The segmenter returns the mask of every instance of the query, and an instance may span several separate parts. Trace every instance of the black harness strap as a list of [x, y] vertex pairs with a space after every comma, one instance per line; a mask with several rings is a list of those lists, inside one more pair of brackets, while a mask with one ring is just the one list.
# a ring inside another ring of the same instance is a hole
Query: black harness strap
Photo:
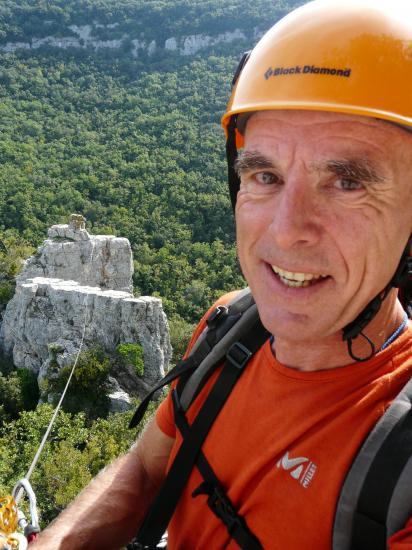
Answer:
[[386, 526], [389, 507], [395, 487], [404, 468], [412, 454], [412, 409], [400, 419], [389, 433], [376, 455], [370, 467], [366, 477], [359, 497], [357, 509], [354, 515], [351, 550], [385, 550], [387, 546], [387, 531]]
[[[181, 362], [173, 369], [161, 380], [156, 384], [140, 403], [129, 424], [129, 428], [134, 428], [140, 423], [147, 409], [147, 408], [155, 393], [180, 376], [184, 375], [184, 374], [193, 372], [198, 365], [198, 363], [195, 356], [191, 356]], [[205, 350], [204, 356], [208, 355], [209, 351]], [[203, 351], [199, 348], [198, 352]]]
[[230, 330], [242, 316], [242, 308], [250, 302], [250, 291], [232, 307], [219, 306], [211, 313], [206, 321], [208, 329], [203, 339], [201, 334], [198, 340], [200, 344], [195, 344], [190, 356], [181, 361], [154, 386], [141, 402], [138, 407], [129, 424], [129, 428], [134, 428], [140, 423], [154, 394], [177, 378], [186, 381], [193, 372], [208, 356], [214, 347]]
[[[262, 546], [257, 538], [249, 529], [243, 517], [239, 515], [220, 483], [217, 477], [202, 451], [200, 450], [196, 465], [204, 480], [205, 480], [192, 494], [193, 497], [203, 494], [208, 496], [207, 503], [212, 512], [224, 523], [230, 536], [239, 544], [240, 548], [251, 550], [262, 550]], [[190, 428], [186, 418], [182, 410], [178, 408], [178, 404], [174, 402], [176, 424], [183, 437], [186, 437]]]
[[[253, 353], [266, 341], [269, 335], [258, 320], [247, 335], [240, 341], [233, 344], [226, 354], [227, 358], [217, 380], [210, 391], [203, 405], [190, 427], [183, 429], [186, 433], [168, 474], [145, 519], [137, 536], [138, 542], [143, 545], [153, 546], [159, 541], [171, 518], [193, 468], [198, 460], [202, 445], [215, 420]], [[181, 410], [178, 391], [176, 388], [173, 392], [173, 399], [176, 408]], [[233, 531], [239, 531], [232, 526]]]

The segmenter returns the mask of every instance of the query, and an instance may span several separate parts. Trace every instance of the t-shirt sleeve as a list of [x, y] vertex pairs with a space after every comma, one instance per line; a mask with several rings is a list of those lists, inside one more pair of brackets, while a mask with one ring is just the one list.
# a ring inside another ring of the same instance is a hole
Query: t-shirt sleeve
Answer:
[[[159, 406], [156, 413], [156, 423], [163, 433], [168, 436], [174, 438], [176, 437], [176, 427], [174, 421], [173, 405], [171, 397], [171, 393], [170, 391], [165, 400]], [[198, 338], [206, 326], [206, 320], [211, 312], [215, 309], [217, 305], [226, 305], [234, 298], [239, 291], [234, 291], [225, 295], [216, 302], [205, 314], [197, 326], [193, 334], [189, 343], [184, 357], [186, 358]], [[177, 384], [172, 382], [172, 388]]]
[[158, 408], [156, 414], [156, 422], [161, 431], [166, 435], [172, 438], [176, 438], [176, 427], [174, 421], [173, 406], [171, 396], [171, 392], [169, 392], [168, 396], [164, 399]]

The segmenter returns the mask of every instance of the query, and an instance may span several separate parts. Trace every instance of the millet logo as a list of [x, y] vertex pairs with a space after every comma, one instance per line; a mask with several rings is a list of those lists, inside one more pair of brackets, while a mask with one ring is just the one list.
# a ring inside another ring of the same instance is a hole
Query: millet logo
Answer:
[[277, 462], [277, 468], [289, 471], [291, 477], [298, 481], [304, 488], [308, 488], [316, 473], [317, 469], [317, 465], [306, 457], [289, 458], [289, 452], [286, 452], [284, 456]]
[[351, 69], [349, 68], [342, 69], [325, 67], [321, 67], [313, 65], [297, 65], [293, 67], [278, 67], [274, 68], [270, 67], [267, 70], [264, 74], [266, 80], [272, 77], [284, 76], [302, 74], [314, 74], [334, 76], [344, 77], [349, 78], [351, 75]]

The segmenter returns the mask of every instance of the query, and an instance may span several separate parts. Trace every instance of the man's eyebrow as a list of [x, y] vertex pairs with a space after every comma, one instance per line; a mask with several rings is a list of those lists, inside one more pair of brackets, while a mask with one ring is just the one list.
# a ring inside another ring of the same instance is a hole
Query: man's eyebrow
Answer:
[[326, 161], [326, 169], [331, 172], [339, 176], [368, 183], [380, 183], [385, 181], [386, 179], [366, 158], [348, 158], [346, 159]]
[[258, 152], [254, 151], [241, 151], [238, 158], [236, 159], [234, 167], [239, 177], [243, 173], [244, 173], [250, 170], [261, 169], [268, 169], [277, 170], [277, 168], [269, 158]]
[[[380, 183], [386, 180], [385, 176], [365, 158], [359, 158], [355, 157], [351, 158], [335, 159], [327, 161], [323, 166], [328, 171], [333, 173], [338, 176], [368, 183]], [[269, 169], [275, 171], [279, 170], [278, 166], [270, 159], [257, 151], [246, 151], [242, 150], [236, 160], [234, 167], [239, 177], [244, 173], [250, 170], [263, 169]], [[322, 166], [318, 166], [321, 170]]]

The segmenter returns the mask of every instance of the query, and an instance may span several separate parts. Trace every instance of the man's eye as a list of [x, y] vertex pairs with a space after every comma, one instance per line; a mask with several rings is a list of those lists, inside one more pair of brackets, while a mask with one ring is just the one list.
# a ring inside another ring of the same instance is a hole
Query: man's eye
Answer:
[[280, 182], [279, 181], [279, 177], [272, 173], [268, 172], [261, 172], [254, 175], [255, 179], [260, 183], [264, 185], [268, 185], [276, 183]]
[[347, 191], [356, 190], [360, 190], [364, 187], [362, 183], [358, 181], [349, 179], [347, 178], [341, 178], [335, 181], [335, 187], [342, 190], [349, 190]]

